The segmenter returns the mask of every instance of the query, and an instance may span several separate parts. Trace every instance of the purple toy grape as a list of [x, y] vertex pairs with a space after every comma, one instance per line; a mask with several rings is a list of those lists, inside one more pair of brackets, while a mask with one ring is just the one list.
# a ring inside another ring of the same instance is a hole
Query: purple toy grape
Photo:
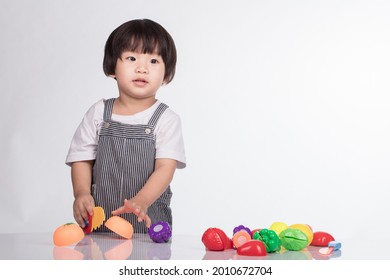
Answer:
[[233, 235], [237, 232], [241, 230], [244, 230], [248, 232], [250, 236], [252, 236], [251, 231], [250, 229], [242, 225], [238, 225], [240, 226], [235, 227], [233, 231]]
[[168, 242], [169, 239], [171, 238], [172, 234], [171, 228], [167, 222], [159, 221], [158, 223], [152, 224], [148, 231], [148, 233], [150, 237], [153, 241], [157, 243], [161, 243]]

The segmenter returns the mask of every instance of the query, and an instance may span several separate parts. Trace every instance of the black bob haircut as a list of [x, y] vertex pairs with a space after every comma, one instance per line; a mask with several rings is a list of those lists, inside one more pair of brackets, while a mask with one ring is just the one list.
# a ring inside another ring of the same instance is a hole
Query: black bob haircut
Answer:
[[118, 58], [120, 59], [123, 52], [128, 51], [152, 54], [152, 53], [156, 53], [162, 57], [165, 67], [164, 81], [166, 84], [172, 81], [175, 74], [177, 56], [175, 44], [171, 36], [160, 24], [148, 19], [136, 19], [124, 23], [118, 27], [111, 33], [106, 42], [103, 63], [103, 68], [104, 72], [107, 76], [115, 74], [116, 63]]

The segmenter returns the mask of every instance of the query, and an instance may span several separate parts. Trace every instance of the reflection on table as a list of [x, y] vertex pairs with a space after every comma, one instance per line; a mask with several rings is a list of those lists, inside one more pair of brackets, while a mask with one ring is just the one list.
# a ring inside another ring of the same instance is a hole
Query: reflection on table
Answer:
[[81, 260], [85, 259], [94, 260], [124, 260], [129, 259], [140, 260], [144, 259], [155, 260], [168, 260], [171, 256], [171, 242], [163, 243], [155, 243], [145, 234], [135, 234], [132, 239], [124, 239], [113, 233], [94, 233], [87, 235], [77, 244], [73, 247], [61, 247], [53, 246], [53, 258], [57, 260]]
[[[66, 247], [61, 247], [53, 246], [53, 259], [60, 260], [136, 260], [167, 260], [171, 259], [171, 250], [172, 242], [178, 242], [177, 246], [184, 250], [186, 245], [184, 240], [171, 240], [166, 243], [154, 243], [147, 234], [134, 234], [133, 238], [129, 240], [120, 237], [113, 233], [92, 233], [84, 237], [79, 243], [74, 246]], [[290, 251], [282, 249], [279, 253], [270, 253], [263, 257], [247, 256], [242, 256], [237, 254], [236, 250], [232, 249], [221, 251], [209, 251], [204, 248], [203, 260], [297, 260], [328, 260], [334, 258], [340, 258], [342, 251], [338, 250], [329, 255], [324, 255], [319, 253], [320, 247], [309, 246], [302, 251]]]
[[203, 260], [328, 260], [334, 258], [340, 258], [342, 251], [340, 250], [335, 251], [329, 255], [324, 255], [319, 253], [320, 247], [309, 246], [303, 250], [299, 251], [290, 251], [283, 249], [279, 252], [269, 253], [265, 256], [261, 257], [251, 256], [246, 256], [238, 255], [234, 249], [227, 250], [223, 251], [206, 251]]

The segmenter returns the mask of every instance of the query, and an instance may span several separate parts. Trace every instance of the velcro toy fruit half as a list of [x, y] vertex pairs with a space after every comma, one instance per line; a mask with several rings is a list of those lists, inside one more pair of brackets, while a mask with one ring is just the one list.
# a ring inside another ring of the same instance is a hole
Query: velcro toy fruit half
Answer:
[[105, 215], [104, 211], [102, 207], [93, 207], [93, 216], [89, 215], [89, 218], [87, 224], [86, 222], [86, 227], [83, 229], [86, 234], [88, 234], [95, 230], [101, 226], [105, 220]]

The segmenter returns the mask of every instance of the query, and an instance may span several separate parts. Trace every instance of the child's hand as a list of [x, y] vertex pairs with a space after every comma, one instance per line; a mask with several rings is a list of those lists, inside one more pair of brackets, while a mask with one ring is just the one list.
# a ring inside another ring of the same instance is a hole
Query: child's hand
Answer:
[[145, 221], [145, 224], [147, 228], [149, 228], [151, 224], [151, 220], [149, 216], [146, 214], [147, 210], [147, 208], [142, 206], [133, 199], [129, 200], [125, 199], [124, 202], [124, 206], [120, 207], [112, 212], [113, 215], [117, 215], [125, 213], [131, 213], [135, 214], [138, 218], [138, 222]]
[[76, 197], [73, 206], [73, 214], [76, 221], [80, 226], [80, 227], [84, 228], [86, 226], [84, 222], [89, 220], [89, 219], [88, 215], [92, 216], [93, 214], [94, 200], [92, 196], [90, 194], [86, 193], [87, 194], [82, 194]]

